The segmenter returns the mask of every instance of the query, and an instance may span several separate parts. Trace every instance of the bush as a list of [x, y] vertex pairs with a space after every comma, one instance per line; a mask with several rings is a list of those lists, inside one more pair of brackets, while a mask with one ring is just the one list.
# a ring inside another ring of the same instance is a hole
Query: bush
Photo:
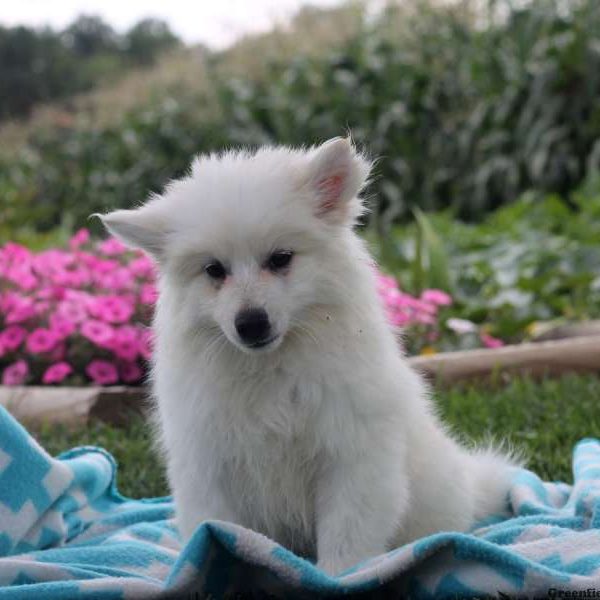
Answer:
[[0, 196], [3, 202], [4, 232], [6, 239], [11, 239], [13, 231], [32, 224], [40, 231], [47, 231], [65, 223], [72, 228], [83, 225], [92, 212], [103, 212], [116, 207], [128, 207], [143, 201], [150, 193], [159, 191], [169, 179], [183, 175], [193, 154], [203, 149], [222, 146], [226, 142], [219, 122], [199, 122], [194, 118], [197, 100], [182, 93], [177, 100], [169, 97], [128, 115], [115, 126], [101, 130], [81, 129], [71, 126], [38, 134], [17, 161], [7, 158], [0, 158]]
[[[220, 66], [218, 54], [209, 60], [211, 89], [202, 94], [179, 89], [152, 99], [105, 130], [95, 131], [70, 122], [56, 130], [35, 136], [16, 157], [4, 157], [0, 165], [0, 196], [7, 206], [4, 224], [9, 229], [33, 223], [43, 231], [69, 219], [80, 226], [92, 211], [133, 205], [183, 171], [195, 153], [211, 151], [238, 144], [252, 146], [264, 143], [312, 144], [350, 129], [356, 141], [378, 159], [370, 195], [373, 199], [372, 223], [383, 234], [392, 223], [409, 220], [414, 205], [430, 211], [452, 206], [457, 217], [480, 221], [489, 211], [512, 201], [527, 189], [560, 194], [569, 200], [569, 193], [600, 166], [600, 4], [593, 0], [556, 1], [534, 0], [510, 11], [505, 3], [489, 1], [491, 7], [505, 7], [505, 11], [472, 14], [458, 9], [412, 2], [419, 10], [406, 13], [403, 2], [363, 28], [336, 51], [271, 65], [264, 75], [231, 79]], [[216, 89], [220, 111], [209, 110]]]
[[[268, 80], [230, 80], [221, 88], [221, 100], [232, 143], [252, 144], [270, 142], [300, 144], [315, 142], [350, 129], [355, 140], [375, 156], [380, 158], [373, 190], [377, 200], [375, 216], [382, 229], [390, 222], [408, 216], [411, 205], [431, 210], [453, 206], [461, 218], [478, 219], [490, 210], [515, 199], [523, 190], [532, 189], [567, 194], [600, 164], [600, 5], [594, 0], [579, 0], [568, 3], [535, 0], [511, 11], [509, 3], [490, 2], [490, 7], [506, 7], [509, 16], [493, 19], [493, 13], [474, 15], [450, 8], [423, 6], [410, 16], [400, 7], [391, 9], [333, 55], [301, 59], [292, 64], [274, 64]], [[484, 18], [488, 26], [479, 26]]]
[[[486, 331], [507, 341], [521, 341], [541, 332], [540, 327], [545, 324], [600, 318], [600, 184], [592, 182], [573, 195], [569, 203], [555, 195], [527, 194], [516, 202], [497, 211], [479, 224], [465, 224], [456, 221], [450, 213], [431, 214], [427, 219], [442, 246], [445, 262], [447, 288], [454, 301], [447, 316], [470, 320]], [[376, 255], [385, 270], [397, 277], [402, 288], [411, 293], [418, 293], [423, 286], [439, 285], [439, 275], [430, 269], [430, 256], [417, 252], [418, 226], [395, 226], [386, 238], [371, 238]], [[449, 349], [458, 347], [443, 336], [437, 348]], [[415, 269], [415, 260], [422, 263], [420, 269]]]

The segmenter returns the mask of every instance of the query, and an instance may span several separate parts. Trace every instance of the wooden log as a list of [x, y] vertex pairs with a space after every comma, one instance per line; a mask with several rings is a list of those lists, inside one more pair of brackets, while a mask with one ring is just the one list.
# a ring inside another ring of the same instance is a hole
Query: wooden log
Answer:
[[409, 359], [411, 366], [428, 376], [432, 377], [445, 383], [487, 376], [499, 371], [535, 375], [545, 373], [556, 375], [569, 371], [581, 372], [590, 371], [600, 371], [600, 335], [569, 339], [507, 346], [501, 348], [442, 353], [437, 355], [413, 357]]
[[[536, 342], [565, 339], [576, 337], [600, 336], [600, 320], [590, 320], [582, 322], [568, 323], [548, 328], [538, 335], [534, 336], [533, 341]], [[541, 326], [545, 325], [542, 322]]]
[[83, 387], [18, 386], [0, 386], [0, 404], [18, 419], [26, 423], [46, 422], [73, 425], [84, 424], [93, 416], [113, 424], [119, 425], [126, 422], [132, 411], [141, 412], [144, 408], [147, 392], [146, 388], [121, 386], [101, 387], [95, 386]]

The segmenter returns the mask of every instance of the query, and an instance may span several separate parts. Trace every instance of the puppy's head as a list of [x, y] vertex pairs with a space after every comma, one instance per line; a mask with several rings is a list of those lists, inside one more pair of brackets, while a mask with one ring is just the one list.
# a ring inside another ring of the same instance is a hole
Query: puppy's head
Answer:
[[212, 330], [246, 353], [269, 352], [280, 345], [290, 330], [302, 330], [304, 317], [317, 306], [327, 304], [342, 244], [361, 212], [361, 203], [357, 196], [369, 173], [369, 163], [355, 151], [348, 139], [336, 138], [308, 151], [266, 147], [253, 154], [238, 152], [197, 158], [187, 178], [170, 183], [162, 196], [153, 198], [138, 209], [116, 211], [100, 217], [109, 231], [130, 246], [142, 248], [157, 260], [161, 275], [161, 294], [170, 296], [165, 304], [187, 331]]

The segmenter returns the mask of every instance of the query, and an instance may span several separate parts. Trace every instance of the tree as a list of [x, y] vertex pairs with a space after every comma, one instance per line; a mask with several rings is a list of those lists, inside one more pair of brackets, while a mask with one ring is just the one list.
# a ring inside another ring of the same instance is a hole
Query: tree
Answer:
[[144, 64], [148, 64], [152, 63], [158, 54], [171, 47], [178, 44], [179, 40], [170, 29], [167, 23], [160, 19], [148, 18], [140, 21], [129, 30], [125, 37], [125, 50], [131, 59], [138, 63]]

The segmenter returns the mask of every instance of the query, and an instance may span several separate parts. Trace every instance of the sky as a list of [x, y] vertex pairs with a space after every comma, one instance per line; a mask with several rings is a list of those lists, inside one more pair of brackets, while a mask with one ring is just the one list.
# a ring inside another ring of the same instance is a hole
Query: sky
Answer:
[[[267, 30], [276, 22], [285, 21], [307, 2], [306, 0], [17, 0], [0, 0], [0, 24], [7, 26], [21, 25], [36, 26], [49, 25], [56, 29], [64, 28], [82, 13], [99, 15], [118, 31], [123, 31], [141, 19], [147, 17], [158, 17], [168, 22], [172, 30], [188, 43], [204, 43], [216, 49], [226, 47], [242, 34]], [[326, 7], [339, 4], [341, 0], [311, 0], [310, 4]]]

